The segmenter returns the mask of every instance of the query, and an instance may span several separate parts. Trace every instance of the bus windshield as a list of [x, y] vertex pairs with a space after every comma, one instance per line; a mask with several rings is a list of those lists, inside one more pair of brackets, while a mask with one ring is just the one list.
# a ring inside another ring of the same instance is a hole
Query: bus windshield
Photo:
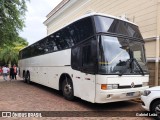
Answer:
[[111, 18], [102, 16], [96, 16], [94, 17], [96, 29], [97, 34], [98, 33], [110, 33], [117, 34], [130, 37], [141, 39], [143, 39], [140, 32], [138, 28], [138, 26], [132, 24], [121, 20]]
[[119, 37], [114, 37], [102, 35], [99, 38], [99, 59], [98, 63], [99, 67], [99, 73], [102, 74], [120, 74], [118, 75], [127, 74], [141, 74], [148, 73], [147, 66], [146, 68], [146, 63], [144, 51], [144, 43], [139, 42], [131, 40], [132, 39], [127, 39]]

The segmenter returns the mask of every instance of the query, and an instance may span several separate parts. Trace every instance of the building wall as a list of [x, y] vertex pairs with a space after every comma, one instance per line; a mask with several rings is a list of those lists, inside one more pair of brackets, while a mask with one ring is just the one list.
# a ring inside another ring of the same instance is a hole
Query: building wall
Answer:
[[159, 64], [159, 86], [160, 84], [160, 62]]
[[151, 86], [155, 84], [155, 62], [149, 62], [147, 65], [150, 73], [149, 76], [149, 85]]
[[[141, 32], [144, 39], [152, 38], [155, 37], [160, 36], [160, 0], [109, 0], [77, 0], [73, 5], [65, 10], [62, 10], [66, 7], [65, 6], [56, 13], [54, 14], [55, 18], [51, 22], [46, 24], [47, 28], [47, 33], [50, 34], [54, 32], [73, 21], [81, 16], [86, 14], [90, 12], [97, 12], [114, 15], [115, 16], [125, 16], [131, 21], [135, 23], [139, 26]], [[157, 43], [155, 39], [154, 40], [148, 41], [145, 42], [146, 56], [148, 58], [156, 58], [157, 56], [157, 52], [160, 58], [160, 52], [158, 53], [157, 50]], [[156, 77], [154, 76], [158, 74], [158, 73], [155, 72], [156, 67], [155, 62], [149, 62], [148, 64], [150, 72], [150, 84], [154, 84]], [[159, 73], [159, 79], [160, 79], [160, 75]], [[159, 67], [158, 69], [160, 69], [160, 66]], [[160, 81], [159, 80], [159, 83], [160, 85]], [[158, 72], [160, 73], [160, 70]]]
[[159, 64], [159, 86], [160, 84], [160, 62]]
[[[155, 65], [156, 65], [154, 61], [152, 62], [148, 62], [147, 64], [149, 71], [149, 85], [151, 86], [155, 86], [155, 78], [156, 80], [155, 76], [155, 72], [156, 70], [155, 69]], [[158, 83], [160, 86], [160, 68], [159, 66], [158, 75], [159, 73], [158, 79]], [[160, 62], [159, 65], [160, 67]]]
[[147, 41], [149, 42], [145, 42], [145, 47], [146, 57], [149, 58], [154, 58], [156, 55], [156, 46], [155, 48], [156, 44], [156, 41]]

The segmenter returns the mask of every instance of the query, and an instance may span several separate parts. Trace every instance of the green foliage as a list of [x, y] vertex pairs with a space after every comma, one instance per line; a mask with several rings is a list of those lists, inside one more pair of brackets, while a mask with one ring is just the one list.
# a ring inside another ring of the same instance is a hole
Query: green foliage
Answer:
[[0, 53], [0, 59], [4, 61], [6, 63], [11, 63], [11, 61], [18, 61], [18, 56], [17, 58], [18, 54], [18, 51], [16, 50], [14, 50], [14, 48], [9, 46], [5, 46], [1, 52]]
[[17, 62], [18, 60], [18, 56], [19, 50], [23, 48], [28, 45], [28, 42], [24, 39], [20, 37], [19, 38], [19, 33], [23, 28], [25, 25], [24, 26], [25, 12], [27, 11], [26, 6], [26, 1], [30, 1], [28, 0], [0, 0], [0, 61], [4, 61], [7, 64], [13, 62]]
[[4, 43], [6, 44], [13, 43], [11, 42], [17, 39], [18, 39], [19, 35], [19, 31], [21, 31], [25, 25], [24, 24], [24, 18], [26, 10], [26, 5], [25, 1], [29, 1], [27, 0], [0, 0], [0, 44], [1, 42], [0, 46], [4, 44]]
[[16, 40], [11, 44], [4, 44], [2, 48], [1, 46], [0, 53], [0, 61], [4, 61], [7, 65], [9, 62], [9, 64], [13, 63], [11, 64], [19, 62], [18, 61], [18, 55], [20, 50], [28, 45], [28, 42], [24, 39], [20, 37], [19, 36], [17, 40]]

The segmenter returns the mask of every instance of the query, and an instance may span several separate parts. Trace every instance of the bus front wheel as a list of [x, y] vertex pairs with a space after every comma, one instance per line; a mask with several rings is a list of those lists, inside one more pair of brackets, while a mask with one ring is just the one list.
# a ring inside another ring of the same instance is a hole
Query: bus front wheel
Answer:
[[72, 81], [68, 78], [66, 76], [65, 80], [63, 80], [62, 86], [62, 90], [64, 98], [68, 100], [73, 100], [74, 98], [73, 86]]

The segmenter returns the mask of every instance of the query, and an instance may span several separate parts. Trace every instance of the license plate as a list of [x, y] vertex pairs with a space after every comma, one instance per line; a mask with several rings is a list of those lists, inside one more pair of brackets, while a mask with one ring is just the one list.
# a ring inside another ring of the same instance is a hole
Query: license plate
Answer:
[[127, 93], [126, 96], [133, 96], [135, 92], [129, 92], [131, 93]]

